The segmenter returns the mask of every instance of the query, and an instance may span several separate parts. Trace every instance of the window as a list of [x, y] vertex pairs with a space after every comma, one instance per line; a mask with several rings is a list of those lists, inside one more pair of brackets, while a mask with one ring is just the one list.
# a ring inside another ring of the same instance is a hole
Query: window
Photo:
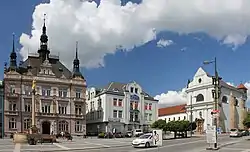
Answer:
[[60, 105], [58, 106], [59, 114], [67, 114], [67, 105]]
[[134, 109], [137, 110], [138, 110], [138, 102], [135, 102], [134, 106], [135, 104]]
[[121, 107], [122, 105], [122, 99], [119, 99], [118, 106]]
[[222, 98], [222, 102], [225, 103], [227, 103], [228, 100], [227, 96], [223, 96]]
[[133, 102], [130, 102], [130, 110], [133, 110]]
[[130, 89], [131, 94], [132, 93], [134, 92], [134, 88], [132, 86]]
[[149, 114], [149, 121], [152, 121], [152, 114]]
[[[67, 88], [60, 88], [58, 92], [60, 98], [61, 97], [66, 98], [68, 93]], [[80, 98], [80, 97], [79, 96], [79, 98]]]
[[144, 116], [145, 121], [148, 121], [148, 114], [146, 112]]
[[175, 121], [175, 117], [174, 116], [173, 121]]
[[81, 105], [77, 105], [76, 103], [75, 108], [75, 114], [77, 115], [81, 115], [82, 113], [82, 106]]
[[171, 118], [169, 118], [168, 121], [171, 121]]
[[178, 120], [180, 120], [180, 117], [178, 117]]
[[148, 109], [148, 110], [152, 110], [152, 103], [150, 103]]
[[113, 118], [117, 118], [117, 110], [113, 110]]
[[43, 105], [42, 108], [42, 113], [50, 113], [50, 105]]
[[98, 108], [101, 108], [102, 106], [102, 102], [100, 97], [98, 100]]
[[130, 121], [133, 122], [134, 120], [134, 116], [132, 112], [130, 112]]
[[201, 77], [200, 79], [199, 77], [198, 82], [201, 83], [202, 81]]
[[138, 88], [135, 88], [135, 93], [138, 94]]
[[75, 132], [82, 132], [82, 125], [80, 121], [76, 121], [75, 128]]
[[102, 111], [100, 109], [98, 112], [97, 110], [97, 115], [98, 113], [97, 117], [98, 119], [102, 118]]
[[123, 112], [121, 111], [119, 111], [118, 114], [118, 118], [122, 118], [122, 116]]
[[200, 94], [196, 96], [196, 102], [204, 101], [204, 96], [201, 94]]
[[184, 120], [186, 120], [186, 116], [184, 116]]
[[113, 106], [117, 106], [117, 99], [115, 98], [113, 98]]
[[134, 116], [135, 121], [139, 121], [138, 113], [135, 113]]
[[80, 89], [76, 89], [76, 93], [75, 91], [76, 95], [76, 98], [81, 98], [81, 94], [82, 90]]
[[31, 104], [29, 103], [25, 103], [25, 112], [31, 112]]
[[15, 102], [11, 101], [9, 103], [9, 110], [12, 111], [17, 111], [17, 107]]
[[67, 132], [68, 130], [68, 122], [66, 121], [60, 121], [58, 124], [58, 129], [60, 132], [64, 131], [62, 132]]
[[49, 88], [44, 87], [43, 89], [42, 87], [42, 96], [51, 96], [51, 89]]
[[148, 110], [148, 103], [145, 103], [144, 109], [147, 110]]
[[16, 119], [14, 118], [10, 118], [9, 121], [9, 129], [16, 129]]
[[26, 130], [30, 129], [31, 125], [31, 119], [27, 118], [25, 119], [24, 120], [24, 129]]
[[10, 93], [11, 93], [15, 94], [15, 85], [10, 85]]
[[32, 88], [29, 86], [25, 86], [24, 90], [24, 94], [27, 95], [31, 95]]

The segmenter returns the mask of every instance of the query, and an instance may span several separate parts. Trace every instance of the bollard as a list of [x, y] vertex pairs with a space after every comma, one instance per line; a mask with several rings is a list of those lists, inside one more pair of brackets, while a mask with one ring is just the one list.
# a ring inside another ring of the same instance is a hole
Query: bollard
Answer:
[[23, 133], [15, 133], [13, 137], [13, 141], [15, 145], [14, 151], [12, 152], [21, 152], [21, 144], [24, 144], [28, 142], [27, 139], [27, 134]]

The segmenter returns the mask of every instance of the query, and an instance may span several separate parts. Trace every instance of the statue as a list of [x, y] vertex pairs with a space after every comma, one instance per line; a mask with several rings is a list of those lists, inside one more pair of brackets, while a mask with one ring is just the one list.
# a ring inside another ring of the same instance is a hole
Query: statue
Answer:
[[33, 80], [32, 83], [32, 90], [34, 91], [36, 88], [36, 80]]

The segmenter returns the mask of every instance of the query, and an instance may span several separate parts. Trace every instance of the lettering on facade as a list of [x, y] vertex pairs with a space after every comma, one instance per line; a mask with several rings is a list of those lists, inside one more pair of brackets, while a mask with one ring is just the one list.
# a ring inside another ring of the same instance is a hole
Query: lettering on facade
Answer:
[[135, 100], [138, 101], [139, 100], [139, 96], [135, 95], [131, 95], [130, 98], [131, 100]]
[[108, 121], [111, 122], [120, 122], [120, 119], [118, 118], [108, 118]]

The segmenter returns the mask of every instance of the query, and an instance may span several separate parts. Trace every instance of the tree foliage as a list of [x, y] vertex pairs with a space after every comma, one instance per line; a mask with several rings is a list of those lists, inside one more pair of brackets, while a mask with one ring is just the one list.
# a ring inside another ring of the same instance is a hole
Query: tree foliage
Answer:
[[250, 128], [250, 114], [247, 115], [247, 116], [243, 121], [244, 126], [248, 128]]
[[165, 120], [160, 119], [156, 121], [150, 126], [153, 128], [161, 129], [165, 131], [166, 129], [166, 124], [167, 124]]

